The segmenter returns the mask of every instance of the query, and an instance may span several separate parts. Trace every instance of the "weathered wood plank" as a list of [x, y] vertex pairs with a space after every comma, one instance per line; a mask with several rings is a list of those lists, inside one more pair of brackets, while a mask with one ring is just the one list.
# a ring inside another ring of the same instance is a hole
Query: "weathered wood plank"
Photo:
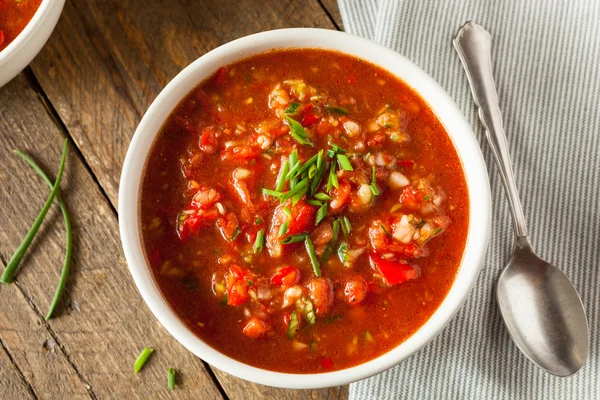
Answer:
[[[0, 398], [5, 399], [13, 399], [17, 400], [26, 399], [35, 399], [35, 395], [26, 378], [13, 362], [9, 353], [5, 350], [4, 343], [0, 343]], [[0, 338], [2, 337], [1, 330], [0, 332]]]
[[[89, 173], [72, 144], [62, 186], [71, 215], [75, 239], [71, 274], [63, 301], [57, 310], [57, 317], [46, 323], [43, 319], [59, 277], [64, 248], [64, 232], [58, 207], [53, 207], [18, 273], [20, 292], [16, 284], [0, 288], [0, 335], [19, 366], [25, 373], [38, 395], [45, 398], [75, 398], [80, 395], [86, 398], [170, 398], [172, 394], [167, 387], [167, 368], [174, 367], [181, 373], [177, 393], [179, 398], [221, 398], [219, 391], [202, 363], [173, 339], [158, 323], [143, 302], [134, 285], [121, 252], [116, 215]], [[4, 222], [0, 226], [0, 254], [3, 260], [9, 259], [41, 207], [48, 193], [46, 185], [28, 166], [11, 152], [14, 147], [31, 154], [52, 176], [56, 171], [64, 136], [46, 110], [40, 98], [22, 74], [0, 91], [0, 153], [4, 164], [0, 174], [0, 216]], [[133, 362], [144, 346], [152, 347], [157, 350], [141, 373], [133, 374]]]
[[[99, 182], [115, 207], [121, 165], [130, 139], [141, 115], [163, 86], [185, 66], [208, 50], [238, 37], [264, 30], [296, 26], [335, 28], [317, 1], [266, 2], [249, 0], [241, 1], [193, 1], [173, 2], [147, 1], [142, 8], [137, 1], [94, 1], [67, 2], [60, 24], [51, 39], [32, 65], [36, 77], [67, 128], [77, 143]], [[233, 397], [246, 395], [248, 384], [225, 374], [216, 372], [228, 395]], [[288, 392], [295, 398], [328, 398], [330, 390], [309, 392]], [[284, 392], [268, 388], [263, 388], [252, 393], [278, 398]]]
[[340, 30], [344, 30], [342, 20], [337, 2], [337, 0], [318, 0], [321, 4], [326, 10], [333, 20], [336, 25]]

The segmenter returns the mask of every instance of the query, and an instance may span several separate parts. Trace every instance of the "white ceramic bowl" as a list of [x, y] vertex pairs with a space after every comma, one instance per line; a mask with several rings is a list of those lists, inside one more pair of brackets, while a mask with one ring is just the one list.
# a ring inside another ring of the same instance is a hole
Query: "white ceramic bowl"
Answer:
[[39, 52], [48, 39], [55, 27], [62, 11], [65, 0], [43, 0], [38, 9], [30, 21], [23, 30], [4, 50], [0, 51], [0, 88], [13, 78], [27, 66]]
[[[162, 325], [186, 348], [212, 365], [235, 376], [262, 384], [290, 388], [316, 388], [346, 384], [381, 372], [397, 364], [421, 348], [435, 337], [453, 317], [466, 298], [475, 282], [483, 261], [489, 237], [491, 208], [489, 184], [485, 165], [478, 144], [470, 127], [453, 101], [433, 79], [410, 61], [393, 51], [368, 40], [337, 31], [299, 28], [263, 32], [230, 42], [204, 55], [182, 71], [165, 87], [146, 112], [130, 144], [123, 167], [119, 195], [119, 220], [122, 243], [131, 274], [143, 298]], [[145, 160], [155, 137], [167, 117], [188, 92], [220, 67], [261, 52], [276, 48], [302, 48], [306, 47], [336, 50], [365, 59], [393, 73], [414, 89], [431, 107], [450, 135], [461, 159], [466, 177], [470, 199], [469, 230], [466, 248], [458, 274], [447, 296], [434, 314], [413, 336], [392, 350], [373, 360], [351, 368], [322, 374], [299, 374], [279, 373], [253, 367], [228, 357], [208, 345], [186, 328], [166, 303], [153, 279], [144, 259], [138, 222], [138, 199], [141, 177]]]

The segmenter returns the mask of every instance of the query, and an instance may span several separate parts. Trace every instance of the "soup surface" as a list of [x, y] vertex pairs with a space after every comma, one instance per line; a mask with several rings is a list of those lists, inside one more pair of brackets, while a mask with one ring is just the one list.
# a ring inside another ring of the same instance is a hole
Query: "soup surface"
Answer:
[[21, 32], [29, 22], [39, 7], [42, 0], [0, 0], [0, 51], [7, 47]]
[[360, 59], [330, 51], [308, 49], [270, 51], [219, 69], [215, 74], [190, 92], [171, 114], [158, 135], [147, 160], [140, 195], [140, 224], [146, 257], [161, 292], [179, 318], [202, 339], [221, 352], [253, 366], [282, 372], [311, 373], [342, 369], [371, 360], [397, 346], [420, 328], [439, 306], [454, 281], [462, 257], [468, 229], [468, 195], [461, 163], [447, 133], [423, 100], [405, 84], [382, 69]]

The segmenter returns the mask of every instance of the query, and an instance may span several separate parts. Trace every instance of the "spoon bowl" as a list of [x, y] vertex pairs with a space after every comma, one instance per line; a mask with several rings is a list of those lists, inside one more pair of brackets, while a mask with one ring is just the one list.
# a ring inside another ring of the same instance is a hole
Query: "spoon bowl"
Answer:
[[505, 323], [514, 342], [525, 355], [545, 370], [557, 376], [570, 376], [579, 370], [585, 362], [589, 346], [589, 332], [584, 308], [576, 290], [563, 272], [535, 255], [528, 240], [520, 237], [516, 244], [514, 254], [499, 278], [497, 288], [497, 300]]

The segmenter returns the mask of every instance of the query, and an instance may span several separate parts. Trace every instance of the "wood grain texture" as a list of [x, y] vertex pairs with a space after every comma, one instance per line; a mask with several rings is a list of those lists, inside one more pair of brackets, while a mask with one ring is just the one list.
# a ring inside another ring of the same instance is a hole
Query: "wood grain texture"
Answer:
[[[71, 145], [62, 186], [72, 219], [75, 240], [70, 278], [55, 318], [46, 323], [43, 318], [59, 278], [64, 249], [64, 231], [58, 206], [53, 207], [19, 270], [16, 284], [0, 287], [0, 334], [5, 347], [40, 398], [116, 398], [155, 399], [170, 398], [172, 394], [167, 387], [167, 368], [177, 368], [180, 377], [177, 392], [179, 398], [222, 398], [202, 362], [182, 347], [162, 328], [143, 302], [133, 283], [121, 251], [116, 214], [97, 186], [76, 150]], [[0, 216], [4, 222], [0, 225], [0, 256], [5, 262], [12, 255], [43, 203], [49, 191], [45, 183], [19, 158], [12, 154], [12, 149], [18, 148], [31, 155], [51, 177], [56, 171], [64, 136], [44, 107], [43, 103], [22, 73], [18, 78], [0, 90], [0, 153], [4, 162], [0, 174]], [[133, 373], [133, 362], [145, 346], [155, 348], [156, 352], [138, 375]]]
[[337, 0], [318, 0], [321, 5], [327, 12], [332, 19], [336, 26], [340, 30], [344, 30], [343, 24], [341, 16], [337, 2]]
[[[165, 84], [188, 64], [209, 50], [236, 38], [260, 31], [297, 26], [335, 28], [331, 21], [318, 1], [270, 1], [244, 0], [163, 2], [158, 0], [146, 1], [141, 6], [139, 1], [103, 1], [84, 0], [67, 2], [60, 21], [50, 40], [32, 64], [34, 74], [58, 115], [79, 148], [85, 160], [112, 204], [116, 208], [120, 169], [131, 137], [143, 113]], [[309, 399], [347, 397], [347, 389], [337, 389], [314, 391], [285, 391], [251, 384], [215, 370], [216, 375], [230, 398], [280, 398]], [[106, 243], [96, 249], [120, 254], [119, 248], [107, 249]], [[103, 218], [90, 217], [95, 223], [102, 224]], [[136, 293], [137, 301], [142, 302]]]
[[[7, 352], [4, 343], [0, 341], [0, 398], [5, 399], [13, 399], [17, 400], [26, 399], [35, 399], [36, 395], [23, 373], [17, 367], [12, 359], [12, 355]], [[2, 336], [2, 331], [0, 331], [0, 339]], [[0, 298], [2, 298], [2, 294], [0, 292]]]

